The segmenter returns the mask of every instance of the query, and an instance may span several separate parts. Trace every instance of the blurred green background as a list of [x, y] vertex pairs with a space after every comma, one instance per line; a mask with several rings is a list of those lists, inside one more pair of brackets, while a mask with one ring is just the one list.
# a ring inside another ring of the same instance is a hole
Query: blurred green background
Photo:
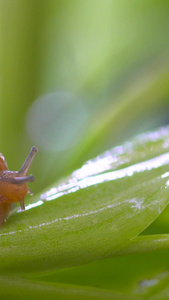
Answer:
[[138, 133], [168, 123], [169, 101], [169, 39], [168, 35], [169, 23], [169, 1], [101, 0], [76, 0], [72, 1], [64, 0], [0, 0], [0, 6], [1, 16], [0, 20], [1, 34], [1, 54], [0, 141], [0, 150], [5, 156], [10, 169], [18, 170], [33, 144], [39, 148], [39, 153], [30, 171], [37, 177], [33, 190], [37, 191], [69, 173], [83, 162]]
[[[31, 168], [31, 173], [35, 174], [36, 180], [32, 187], [35, 193], [40, 191], [62, 177], [66, 176], [81, 165], [85, 161], [141, 132], [155, 128], [169, 123], [169, 1], [145, 0], [139, 1], [129, 0], [0, 0], [0, 70], [1, 74], [0, 97], [0, 150], [4, 155], [11, 170], [18, 170], [22, 164], [31, 147], [35, 145], [39, 148], [39, 152]], [[116, 257], [69, 269], [58, 270], [55, 274], [37, 277], [39, 281], [63, 283], [107, 289], [111, 288], [115, 291], [129, 292], [131, 286], [135, 289], [136, 283], [144, 278], [151, 277], [154, 271], [164, 271], [168, 258], [168, 251], [160, 253], [135, 255], [126, 257]], [[148, 231], [155, 233], [168, 227], [168, 210], [162, 217], [165, 223], [164, 227], [158, 222], [151, 226]], [[100, 291], [97, 296], [90, 299], [96, 299], [100, 298]], [[18, 280], [19, 289], [24, 287]], [[164, 272], [162, 279], [169, 275]], [[113, 297], [108, 294], [107, 299]], [[128, 297], [124, 299], [137, 299]]]

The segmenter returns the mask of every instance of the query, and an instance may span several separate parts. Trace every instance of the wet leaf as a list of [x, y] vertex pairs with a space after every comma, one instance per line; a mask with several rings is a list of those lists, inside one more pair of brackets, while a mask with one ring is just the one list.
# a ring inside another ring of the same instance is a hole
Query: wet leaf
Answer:
[[23, 272], [43, 270], [49, 270], [81, 264], [109, 256], [111, 256], [127, 246], [131, 240], [141, 232], [159, 216], [168, 203], [169, 170], [169, 157], [168, 148], [169, 128], [165, 127], [155, 132], [142, 135], [122, 146], [117, 147], [86, 163], [81, 169], [77, 170], [68, 178], [58, 183], [43, 193], [40, 197], [34, 198], [34, 203], [28, 205], [24, 213], [17, 211], [10, 217], [0, 234], [1, 244], [0, 248], [1, 254], [0, 260], [1, 272]]

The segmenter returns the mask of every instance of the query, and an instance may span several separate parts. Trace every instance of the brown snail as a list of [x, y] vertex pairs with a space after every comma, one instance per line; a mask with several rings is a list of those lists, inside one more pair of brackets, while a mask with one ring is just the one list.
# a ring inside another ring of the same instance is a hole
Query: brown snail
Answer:
[[24, 163], [19, 171], [9, 171], [5, 159], [1, 153], [0, 156], [0, 226], [3, 224], [6, 218], [10, 211], [13, 202], [20, 202], [21, 209], [25, 211], [24, 200], [24, 199], [27, 193], [31, 194], [32, 196], [32, 191], [28, 188], [26, 183], [29, 182], [33, 182], [35, 178], [31, 175], [27, 176], [27, 174], [31, 164], [34, 157], [38, 151], [37, 147], [32, 147], [30, 152]]

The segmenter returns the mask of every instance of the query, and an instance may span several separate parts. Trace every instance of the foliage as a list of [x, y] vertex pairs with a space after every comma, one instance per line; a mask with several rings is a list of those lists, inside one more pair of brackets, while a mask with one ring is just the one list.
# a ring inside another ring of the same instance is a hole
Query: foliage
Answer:
[[[70, 1], [36, 0], [0, 0], [1, 18], [1, 96], [0, 100], [1, 110], [0, 151], [4, 154], [11, 170], [19, 168], [33, 142], [40, 150], [31, 171], [37, 178], [34, 186], [35, 196], [27, 201], [27, 209], [23, 214], [15, 207], [0, 233], [0, 298], [5, 299], [35, 299], [39, 298], [62, 299], [166, 299], [169, 293], [168, 280], [168, 250], [169, 246], [168, 223], [168, 206], [169, 128], [163, 125], [168, 124], [168, 102], [169, 92], [168, 25], [169, 5], [167, 1], [101, 0], [78, 0]], [[133, 139], [130, 137], [149, 130]], [[157, 126], [164, 126], [155, 131]]]

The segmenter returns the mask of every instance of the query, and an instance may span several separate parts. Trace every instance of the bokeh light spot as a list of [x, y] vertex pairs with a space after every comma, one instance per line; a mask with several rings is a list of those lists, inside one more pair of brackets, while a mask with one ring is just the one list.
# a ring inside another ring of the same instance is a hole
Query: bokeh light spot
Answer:
[[27, 114], [27, 118], [26, 123], [27, 130], [30, 137], [33, 142], [42, 149], [48, 151], [63, 151], [68, 149], [74, 146], [83, 133], [85, 129], [87, 123], [88, 115], [87, 109], [85, 104], [82, 100], [70, 93], [66, 92], [57, 92], [50, 94], [44, 95], [36, 100], [32, 105], [29, 110]]

